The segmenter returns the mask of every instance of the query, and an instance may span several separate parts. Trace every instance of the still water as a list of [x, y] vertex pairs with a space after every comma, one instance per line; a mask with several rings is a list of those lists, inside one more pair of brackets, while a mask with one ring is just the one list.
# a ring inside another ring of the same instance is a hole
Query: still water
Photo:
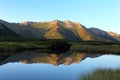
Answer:
[[58, 54], [50, 53], [29, 51], [30, 52], [22, 52], [14, 54], [6, 53], [1, 54], [3, 55], [0, 55], [0, 80], [77, 80], [82, 74], [91, 72], [95, 70], [95, 69], [102, 68], [113, 68], [111, 69], [119, 68], [120, 66], [120, 56], [118, 55], [106, 54], [104, 55], [99, 53], [99, 54], [86, 53], [82, 53], [69, 51], [63, 54]]

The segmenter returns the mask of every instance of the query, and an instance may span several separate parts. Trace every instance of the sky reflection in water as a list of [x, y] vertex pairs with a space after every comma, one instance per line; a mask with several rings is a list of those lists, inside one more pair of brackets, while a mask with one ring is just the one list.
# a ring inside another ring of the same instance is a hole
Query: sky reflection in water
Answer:
[[[98, 57], [97, 57], [93, 55], [91, 56], [93, 57], [92, 59], [90, 55], [85, 54], [87, 55], [83, 57], [85, 58], [79, 63], [78, 62], [74, 63], [75, 61], [72, 60], [71, 64], [67, 65], [63, 64], [60, 64], [56, 66], [52, 64], [46, 63], [41, 62], [43, 63], [38, 62], [40, 63], [35, 62], [31, 64], [29, 63], [27, 64], [16, 61], [15, 63], [15, 61], [13, 62], [11, 61], [7, 63], [7, 60], [6, 63], [1, 65], [0, 68], [0, 80], [77, 80], [77, 79], [81, 74], [93, 71], [98, 68], [116, 68], [120, 66], [120, 56], [110, 55], [102, 55]], [[63, 60], [59, 62], [61, 62], [64, 63], [66, 59], [67, 60], [68, 59], [67, 63], [72, 59], [70, 58], [76, 57], [75, 55], [71, 54], [70, 55], [72, 56], [65, 56], [63, 54], [61, 58], [64, 58], [59, 60]], [[77, 57], [82, 57], [78, 55], [77, 55]], [[9, 58], [10, 57], [6, 58], [9, 59]], [[4, 62], [6, 60], [5, 58]], [[79, 54], [81, 53], [76, 53]], [[33, 58], [32, 56], [31, 59]]]

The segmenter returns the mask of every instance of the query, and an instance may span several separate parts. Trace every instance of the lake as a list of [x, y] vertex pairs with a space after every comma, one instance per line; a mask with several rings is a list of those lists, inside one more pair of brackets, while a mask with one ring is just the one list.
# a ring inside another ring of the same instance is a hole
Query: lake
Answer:
[[100, 68], [106, 68], [104, 69], [111, 68], [113, 69], [120, 68], [120, 56], [118, 55], [109, 54], [97, 53], [95, 54], [91, 53], [77, 52], [69, 51], [65, 53], [61, 54], [49, 53], [45, 52], [33, 51], [26, 51], [24, 52], [20, 52], [12, 53], [11, 55], [11, 52], [5, 53], [1, 53], [0, 58], [0, 80], [76, 80], [82, 75], [86, 73], [88, 73]]

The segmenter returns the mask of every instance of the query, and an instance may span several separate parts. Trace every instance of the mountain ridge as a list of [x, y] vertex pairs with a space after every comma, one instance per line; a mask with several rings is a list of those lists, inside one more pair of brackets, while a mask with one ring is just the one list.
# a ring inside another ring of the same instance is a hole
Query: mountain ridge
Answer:
[[58, 20], [54, 20], [50, 22], [34, 22], [30, 21], [30, 22], [28, 21], [20, 23], [10, 23], [6, 21], [2, 20], [0, 20], [0, 23], [5, 25], [7, 28], [11, 29], [11, 30], [24, 38], [28, 38], [43, 39], [63, 39], [71, 41], [109, 41], [116, 42], [120, 41], [119, 35], [117, 39], [115, 36], [111, 35], [110, 34], [110, 33], [100, 29], [94, 28], [86, 28], [85, 26], [78, 22], [73, 22], [68, 20], [62, 21]]

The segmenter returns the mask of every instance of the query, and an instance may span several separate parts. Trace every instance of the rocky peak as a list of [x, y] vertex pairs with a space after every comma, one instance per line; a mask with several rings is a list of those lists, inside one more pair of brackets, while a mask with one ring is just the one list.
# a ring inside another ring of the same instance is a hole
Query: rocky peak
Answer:
[[69, 21], [70, 20], [65, 20], [64, 22], [66, 26], [66, 28], [73, 28], [73, 22]]
[[108, 32], [109, 35], [114, 36], [120, 36], [120, 34], [119, 34], [112, 32]]
[[55, 24], [62, 24], [63, 22], [59, 20], [54, 20], [50, 23]]
[[56, 23], [60, 21], [56, 19], [57, 20], [53, 20], [52, 22], [56, 22]]
[[65, 20], [64, 23], [68, 24], [72, 24], [73, 23], [69, 20]]
[[75, 24], [80, 25], [80, 22], [75, 22]]

